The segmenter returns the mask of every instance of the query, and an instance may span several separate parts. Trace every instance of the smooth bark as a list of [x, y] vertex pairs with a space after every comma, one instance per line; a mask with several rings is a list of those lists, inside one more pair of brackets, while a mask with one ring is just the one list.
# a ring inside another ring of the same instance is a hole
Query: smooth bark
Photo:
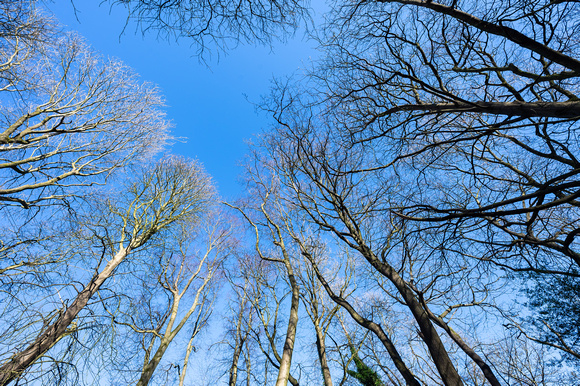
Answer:
[[324, 334], [321, 327], [318, 322], [318, 319], [314, 323], [316, 337], [316, 341], [317, 351], [320, 363], [322, 375], [323, 375], [324, 386], [333, 386], [330, 370], [328, 364], [326, 353], [326, 347]]
[[276, 382], [276, 386], [286, 386], [288, 382], [288, 378], [290, 374], [290, 369], [297, 328], [298, 318], [299, 296], [299, 289], [290, 263], [286, 255], [285, 257], [285, 265], [287, 270], [288, 278], [291, 284], [292, 292], [290, 312], [285, 342], [277, 380]]

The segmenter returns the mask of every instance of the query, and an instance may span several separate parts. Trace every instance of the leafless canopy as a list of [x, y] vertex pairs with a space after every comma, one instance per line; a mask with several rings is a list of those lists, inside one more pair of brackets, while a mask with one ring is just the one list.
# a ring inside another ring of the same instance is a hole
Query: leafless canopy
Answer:
[[[481, 238], [486, 242], [496, 242], [505, 249], [526, 245], [564, 255], [576, 265], [580, 263], [577, 238], [580, 233], [578, 209], [580, 192], [578, 151], [579, 83], [580, 77], [578, 3], [567, 1], [485, 1], [481, 2], [400, 0], [396, 1], [367, 1], [335, 7], [335, 22], [328, 24], [325, 43], [328, 53], [306, 87], [319, 90], [306, 104], [335, 131], [346, 151], [358, 154], [370, 151], [363, 169], [354, 168], [348, 173], [389, 171], [409, 193], [392, 206], [404, 218], [445, 226], [452, 224], [488, 230]], [[278, 114], [288, 105], [288, 99], [278, 106]]]
[[134, 73], [118, 61], [106, 59], [95, 53], [78, 37], [73, 34], [57, 33], [58, 26], [36, 13], [28, 2], [2, 2], [5, 20], [0, 38], [0, 122], [3, 127], [0, 131], [0, 200], [5, 204], [13, 202], [26, 208], [39, 203], [72, 196], [77, 192], [73, 187], [102, 183], [113, 170], [127, 163], [154, 153], [166, 140], [168, 125], [160, 108], [163, 102], [156, 89], [148, 84], [142, 83]]
[[[497, 384], [500, 375], [452, 324], [448, 310], [476, 306], [484, 315], [486, 299], [497, 297], [498, 283], [511, 284], [505, 272], [528, 272], [546, 277], [577, 277], [579, 268], [580, 202], [578, 136], [580, 63], [578, 1], [446, 1], [392, 0], [337, 4], [321, 39], [326, 55], [308, 76], [301, 80], [277, 84], [265, 107], [275, 119], [275, 127], [263, 137], [262, 148], [271, 167], [291, 194], [286, 197], [315, 226], [361, 254], [377, 273], [377, 284], [388, 294], [405, 303], [414, 316], [432, 356], [424, 362], [435, 367], [444, 384], [459, 384], [468, 376], [458, 363], [453, 347], [459, 347], [491, 384]], [[575, 357], [573, 343], [549, 325], [555, 343], [542, 341]], [[445, 350], [449, 356], [449, 365], [437, 362]], [[453, 342], [434, 332], [433, 326], [441, 328]], [[506, 312], [500, 318], [516, 323]], [[391, 281], [390, 290], [382, 281], [384, 277]], [[516, 284], [509, 291], [518, 292]]]
[[221, 48], [227, 48], [228, 44], [236, 44], [240, 42], [259, 43], [270, 43], [275, 36], [282, 37], [296, 29], [300, 23], [308, 21], [307, 2], [299, 0], [276, 0], [272, 1], [262, 0], [255, 1], [241, 0], [234, 1], [214, 0], [178, 0], [174, 1], [152, 0], [108, 0], [111, 6], [125, 6], [129, 13], [128, 20], [136, 20], [143, 32], [151, 30], [164, 37], [190, 39], [197, 47], [200, 53], [203, 53], [208, 43], [212, 43]]

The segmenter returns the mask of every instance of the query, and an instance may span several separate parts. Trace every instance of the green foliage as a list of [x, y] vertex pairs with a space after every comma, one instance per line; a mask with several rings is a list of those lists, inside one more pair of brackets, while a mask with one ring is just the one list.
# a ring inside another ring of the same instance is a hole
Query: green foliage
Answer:
[[377, 373], [363, 362], [356, 351], [352, 345], [350, 348], [356, 368], [356, 371], [351, 370], [347, 370], [348, 374], [356, 379], [364, 386], [383, 386], [384, 384]]
[[[531, 277], [533, 285], [525, 289], [529, 299], [527, 304], [534, 312], [534, 316], [528, 320], [540, 331], [540, 338], [549, 343], [560, 345], [564, 344], [576, 352], [580, 352], [580, 278], [573, 276], [547, 276], [538, 274]], [[567, 359], [573, 359], [572, 356], [564, 354]], [[579, 274], [574, 269], [571, 274]]]

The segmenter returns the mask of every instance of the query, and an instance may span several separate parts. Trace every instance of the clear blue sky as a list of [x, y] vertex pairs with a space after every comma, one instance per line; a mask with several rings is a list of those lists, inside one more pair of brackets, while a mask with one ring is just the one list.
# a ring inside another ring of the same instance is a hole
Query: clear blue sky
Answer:
[[174, 123], [173, 136], [187, 137], [187, 143], [174, 143], [170, 152], [200, 160], [217, 182], [221, 194], [228, 200], [239, 194], [241, 188], [236, 181], [241, 171], [238, 165], [246, 151], [245, 141], [269, 124], [266, 116], [257, 114], [251, 102], [258, 102], [261, 95], [267, 94], [271, 78], [293, 74], [308, 66], [309, 56], [316, 55], [313, 42], [308, 42], [300, 32], [290, 42], [275, 44], [274, 48], [243, 45], [220, 57], [207, 60], [207, 64], [201, 64], [196, 54], [196, 48], [186, 39], [177, 42], [157, 39], [154, 33], [143, 35], [130, 23], [121, 36], [126, 20], [126, 11], [121, 7], [110, 8], [105, 4], [99, 6], [100, 1], [75, 0], [76, 16], [71, 0], [56, 0], [47, 6], [66, 29], [78, 31], [90, 45], [104, 56], [119, 58], [138, 73], [143, 80], [156, 84], [166, 98], [168, 118]]

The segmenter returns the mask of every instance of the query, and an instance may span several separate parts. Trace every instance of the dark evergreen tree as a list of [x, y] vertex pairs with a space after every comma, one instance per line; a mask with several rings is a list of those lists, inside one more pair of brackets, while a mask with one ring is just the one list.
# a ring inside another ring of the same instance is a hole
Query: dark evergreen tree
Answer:
[[366, 365], [358, 355], [357, 350], [351, 345], [350, 348], [356, 368], [356, 371], [351, 370], [347, 370], [348, 374], [356, 379], [364, 386], [383, 386], [384, 384], [381, 379], [377, 372], [370, 367]]
[[573, 275], [559, 275], [549, 276], [536, 274], [531, 278], [534, 284], [525, 290], [528, 297], [528, 306], [534, 311], [534, 315], [527, 320], [540, 331], [539, 339], [551, 346], [563, 349], [563, 357], [569, 360], [578, 358], [580, 351], [580, 277], [574, 276], [579, 273], [574, 270]]

